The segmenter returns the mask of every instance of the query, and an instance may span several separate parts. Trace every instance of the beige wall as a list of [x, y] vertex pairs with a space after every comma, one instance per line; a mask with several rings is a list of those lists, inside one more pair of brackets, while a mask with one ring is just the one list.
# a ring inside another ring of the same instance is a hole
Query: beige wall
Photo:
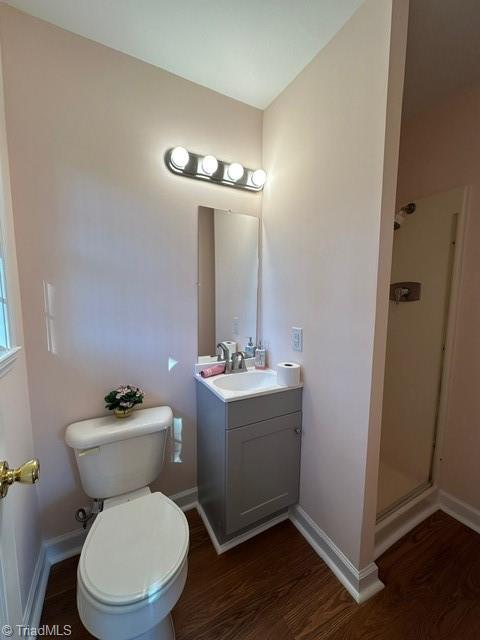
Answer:
[[[0, 10], [0, 33], [3, 42], [6, 108], [13, 196], [36, 452], [43, 465], [40, 499], [44, 535], [50, 537], [75, 528], [74, 510], [85, 502], [72, 456], [62, 440], [67, 423], [104, 413], [103, 394], [121, 382], [139, 384], [146, 390], [147, 405], [168, 404], [184, 422], [182, 464], [167, 464], [158, 486], [170, 494], [196, 485], [193, 364], [197, 356], [197, 205], [259, 213], [262, 196], [185, 179], [170, 174], [162, 162], [166, 148], [178, 144], [253, 167], [261, 166], [261, 112], [137, 60], [3, 6]], [[44, 307], [44, 282], [51, 284], [50, 323], [55, 353], [48, 351]], [[179, 363], [169, 372], [169, 356]]]
[[480, 468], [478, 464], [478, 452], [480, 448], [480, 430], [478, 426], [480, 411], [480, 395], [477, 390], [480, 377], [480, 340], [478, 330], [480, 323], [480, 307], [478, 295], [480, 287], [480, 86], [465, 93], [454, 96], [431, 109], [402, 124], [397, 203], [402, 203], [466, 184], [469, 190], [465, 244], [452, 370], [440, 475], [440, 488], [480, 510]]
[[[36, 452], [44, 465], [40, 494], [44, 533], [48, 537], [74, 528], [73, 510], [85, 501], [72, 457], [62, 441], [67, 423], [102, 413], [104, 392], [121, 381], [143, 385], [150, 405], [168, 402], [184, 423], [183, 464], [168, 464], [158, 486], [170, 494], [195, 485], [194, 391], [191, 368], [197, 354], [197, 206], [202, 205], [260, 215], [261, 196], [176, 177], [164, 168], [163, 152], [176, 143], [252, 166], [261, 166], [262, 115], [259, 111], [102, 46], [1, 6], [0, 33], [3, 42], [8, 133]], [[290, 326], [303, 325], [305, 340], [305, 434], [303, 446], [301, 504], [358, 567], [370, 562], [373, 545], [388, 272], [391, 249], [394, 180], [406, 2], [393, 0], [398, 20], [398, 38], [393, 37], [394, 56], [390, 56], [392, 2], [367, 0], [342, 30], [267, 110], [264, 117], [264, 163], [271, 177], [265, 194], [263, 334], [273, 350], [271, 362], [299, 356], [289, 350]], [[45, 318], [44, 283], [51, 293], [49, 317]], [[169, 372], [169, 356], [179, 363]]]
[[[0, 436], [2, 448], [1, 454], [8, 456], [8, 462], [11, 467], [20, 465], [34, 455], [23, 333], [11, 200], [4, 111], [4, 97], [0, 58], [0, 243], [3, 235], [3, 244], [5, 252], [6, 274], [12, 344], [22, 347], [13, 365], [0, 376]], [[3, 543], [1, 560], [7, 583], [7, 589], [18, 585], [20, 596], [20, 608], [24, 611], [41, 542], [38, 520], [39, 513], [37, 495], [37, 487], [23, 486], [16, 486], [11, 488], [7, 497], [0, 505], [0, 535]], [[14, 602], [9, 598], [8, 603], [10, 615], [18, 616]], [[22, 618], [8, 620], [12, 624], [21, 624]], [[8, 539], [3, 537], [8, 530]]]
[[[394, 47], [392, 59], [390, 53], [392, 3], [381, 0], [367, 0], [335, 37], [264, 113], [264, 164], [270, 178], [264, 195], [263, 280], [263, 335], [271, 346], [271, 363], [287, 358], [301, 361], [304, 367], [304, 422], [300, 504], [358, 568], [372, 560], [380, 424], [381, 396], [372, 390], [372, 375], [381, 392], [386, 321], [386, 290], [390, 258], [404, 50], [405, 46], [407, 2], [395, 3]], [[291, 326], [304, 327], [304, 350], [302, 355], [289, 350]], [[387, 97], [391, 111], [386, 123]], [[374, 344], [375, 323], [379, 338]]]

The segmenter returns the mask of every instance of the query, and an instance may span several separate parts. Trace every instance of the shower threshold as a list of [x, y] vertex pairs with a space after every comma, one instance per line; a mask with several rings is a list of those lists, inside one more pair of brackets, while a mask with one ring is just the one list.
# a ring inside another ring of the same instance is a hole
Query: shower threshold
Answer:
[[428, 489], [432, 488], [432, 481], [428, 481], [423, 483], [379, 513], [376, 520], [377, 525], [392, 516], [403, 507], [408, 505], [418, 497], [423, 495]]

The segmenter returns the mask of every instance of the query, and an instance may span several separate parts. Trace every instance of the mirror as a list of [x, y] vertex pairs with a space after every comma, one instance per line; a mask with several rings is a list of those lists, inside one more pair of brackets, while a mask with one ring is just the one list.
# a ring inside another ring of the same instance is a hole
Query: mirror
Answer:
[[216, 345], [223, 341], [232, 341], [238, 344], [236, 350], [244, 350], [251, 336], [256, 345], [257, 319], [258, 263], [258, 245], [259, 221], [257, 217], [206, 207], [199, 207], [198, 218], [198, 351], [199, 359], [216, 355]]

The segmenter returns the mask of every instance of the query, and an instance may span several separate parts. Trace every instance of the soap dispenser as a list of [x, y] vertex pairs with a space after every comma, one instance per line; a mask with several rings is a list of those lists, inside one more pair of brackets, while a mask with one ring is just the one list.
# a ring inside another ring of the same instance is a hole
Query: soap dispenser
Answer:
[[266, 369], [266, 350], [261, 341], [259, 341], [258, 345], [255, 351], [255, 369]]
[[253, 342], [253, 338], [251, 337], [250, 336], [249, 341], [245, 347], [245, 356], [248, 358], [254, 358], [255, 356], [255, 352], [256, 348]]

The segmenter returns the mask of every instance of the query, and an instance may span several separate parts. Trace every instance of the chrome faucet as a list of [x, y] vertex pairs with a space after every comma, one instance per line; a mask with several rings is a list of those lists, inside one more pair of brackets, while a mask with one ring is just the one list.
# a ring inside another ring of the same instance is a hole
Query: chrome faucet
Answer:
[[222, 342], [218, 343], [216, 348], [217, 350], [217, 361], [225, 360], [225, 373], [229, 373], [231, 371], [232, 363], [230, 359], [230, 353], [228, 347]]
[[[231, 373], [247, 372], [247, 366], [245, 358], [245, 353], [241, 351], [233, 353], [231, 360]], [[236, 365], [238, 360], [238, 366]]]

